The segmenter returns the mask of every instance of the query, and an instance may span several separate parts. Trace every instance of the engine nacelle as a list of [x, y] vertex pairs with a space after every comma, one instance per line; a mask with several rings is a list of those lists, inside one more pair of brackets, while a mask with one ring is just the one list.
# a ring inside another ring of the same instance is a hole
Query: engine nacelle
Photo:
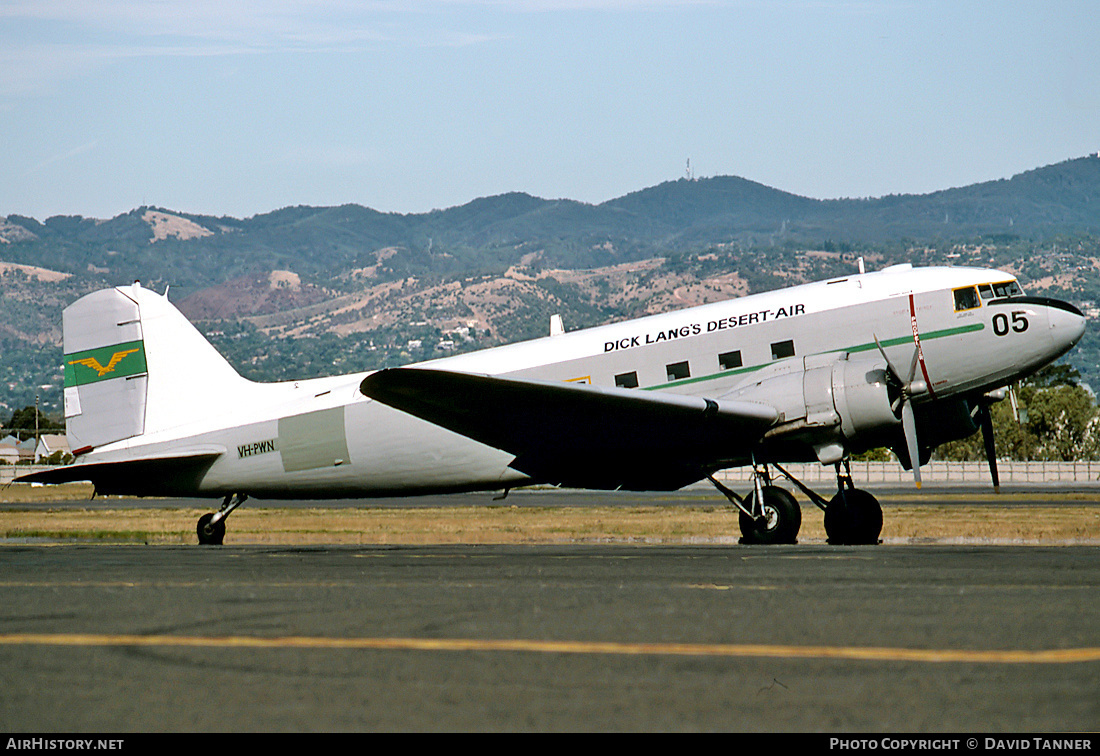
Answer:
[[887, 380], [887, 365], [884, 359], [851, 359], [848, 353], [809, 356], [799, 360], [788, 360], [762, 370], [721, 398], [755, 401], [772, 405], [780, 412], [780, 420], [765, 436], [765, 446], [792, 458], [799, 457], [797, 447], [811, 447], [816, 458], [823, 463], [839, 462], [847, 453], [889, 444], [896, 435], [900, 422], [891, 405], [897, 393]]
[[852, 360], [845, 358], [834, 363], [833, 374], [834, 401], [841, 418], [841, 433], [850, 440], [862, 437], [881, 435], [886, 432], [892, 435], [900, 425], [900, 419], [895, 415], [892, 405], [897, 395], [896, 390], [888, 382], [888, 370], [885, 360]]

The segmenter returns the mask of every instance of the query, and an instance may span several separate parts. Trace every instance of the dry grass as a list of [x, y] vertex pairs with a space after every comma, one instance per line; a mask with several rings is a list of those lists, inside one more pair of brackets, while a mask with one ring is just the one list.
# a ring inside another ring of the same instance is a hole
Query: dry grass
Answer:
[[[736, 543], [738, 536], [737, 512], [717, 501], [710, 505], [701, 497], [661, 506], [551, 506], [471, 505], [431, 508], [287, 508], [247, 505], [235, 511], [229, 521], [226, 544], [359, 544], [370, 545], [602, 543], [675, 544]], [[967, 504], [967, 496], [942, 496], [943, 503], [913, 505], [883, 497], [885, 523], [882, 536], [885, 543], [957, 542], [961, 543], [1100, 544], [1100, 505], [1094, 496], [1081, 497], [1070, 506], [1011, 506], [1017, 497], [1005, 495], [1005, 506]], [[164, 544], [196, 543], [195, 522], [205, 510], [185, 508], [77, 508], [70, 505], [53, 509], [0, 510], [0, 538]], [[0, 492], [0, 500], [41, 504], [63, 495], [71, 501], [90, 497], [91, 490], [75, 485], [61, 489], [12, 486]], [[806, 508], [799, 542], [825, 542], [821, 516]]]
[[39, 485], [15, 483], [0, 486], [0, 503], [36, 503], [85, 500], [91, 499], [94, 491], [92, 484], [82, 482], [54, 485]]

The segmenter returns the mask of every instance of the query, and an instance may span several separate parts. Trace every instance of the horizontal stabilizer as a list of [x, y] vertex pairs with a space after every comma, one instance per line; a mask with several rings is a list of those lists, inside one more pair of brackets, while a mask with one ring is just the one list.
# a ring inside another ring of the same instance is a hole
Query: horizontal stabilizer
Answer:
[[203, 449], [183, 452], [174, 452], [169, 455], [110, 461], [79, 463], [51, 468], [15, 478], [13, 482], [54, 484], [83, 481], [93, 482], [97, 493], [102, 495], [125, 494], [141, 496], [168, 496], [193, 495], [203, 477], [217, 458], [225, 452], [218, 450]]
[[777, 411], [768, 405], [742, 401], [724, 402], [675, 394], [593, 386], [584, 384], [505, 378], [428, 369], [396, 368], [372, 373], [361, 382], [361, 392], [370, 398], [515, 456], [510, 466], [539, 481], [576, 487], [672, 490], [698, 480], [734, 459], [744, 459], [753, 445], [777, 418]]

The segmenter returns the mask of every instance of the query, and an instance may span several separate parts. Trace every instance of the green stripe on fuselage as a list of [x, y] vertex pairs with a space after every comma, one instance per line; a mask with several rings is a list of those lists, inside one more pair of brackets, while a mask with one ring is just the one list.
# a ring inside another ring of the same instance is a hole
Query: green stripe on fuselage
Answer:
[[78, 352], [64, 356], [64, 382], [66, 387], [79, 386], [117, 378], [123, 378], [146, 373], [147, 367], [143, 341], [137, 340]]
[[[985, 327], [983, 323], [973, 323], [967, 325], [919, 334], [921, 340], [927, 341], [981, 330]], [[863, 344], [832, 351], [855, 353], [877, 349], [876, 343], [872, 342], [868, 344]], [[885, 340], [880, 342], [884, 348], [913, 342], [912, 335], [903, 337]]]
[[[657, 390], [734, 376], [759, 370], [773, 363], [762, 363], [764, 364], [721, 371], [716, 373], [673, 381], [667, 383], [644, 387], [643, 390]], [[921, 340], [928, 341], [985, 329], [984, 323], [973, 323], [967, 325], [919, 334]], [[877, 345], [872, 342], [829, 351], [855, 353], [877, 350]], [[880, 341], [883, 348], [913, 343], [912, 335]]]

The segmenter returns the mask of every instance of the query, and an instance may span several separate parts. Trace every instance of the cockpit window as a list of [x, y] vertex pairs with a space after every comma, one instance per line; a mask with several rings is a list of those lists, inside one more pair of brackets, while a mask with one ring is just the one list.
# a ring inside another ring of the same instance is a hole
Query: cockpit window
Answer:
[[1015, 280], [991, 284], [981, 284], [976, 287], [966, 287], [954, 290], [955, 306], [955, 311], [963, 311], [979, 307], [983, 301], [1013, 297], [1022, 296], [1022, 290]]
[[976, 308], [980, 306], [980, 302], [976, 288], [972, 286], [954, 290], [955, 311], [962, 311]]

